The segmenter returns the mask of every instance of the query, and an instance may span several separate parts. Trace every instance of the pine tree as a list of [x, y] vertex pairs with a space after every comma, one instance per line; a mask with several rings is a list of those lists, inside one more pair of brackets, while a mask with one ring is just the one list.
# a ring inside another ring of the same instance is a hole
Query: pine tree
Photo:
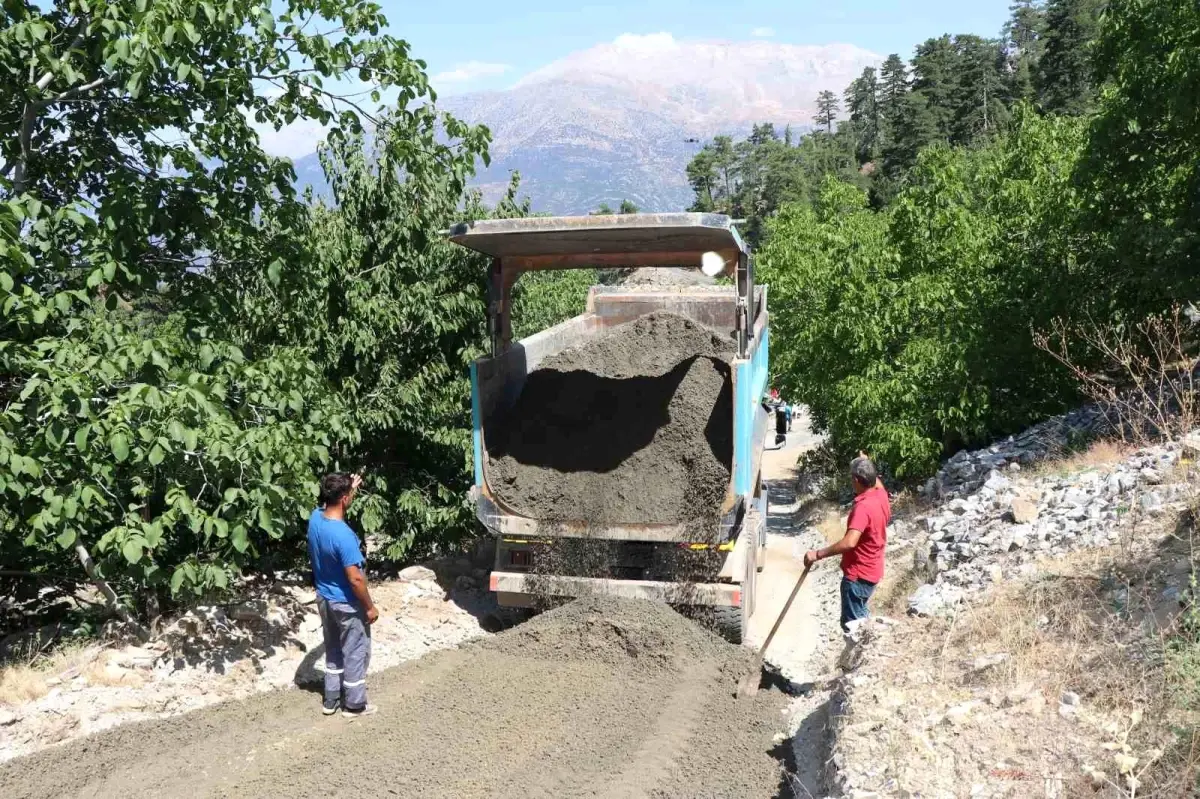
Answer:
[[756, 145], [760, 145], [770, 141], [777, 141], [779, 137], [775, 130], [773, 123], [768, 122], [758, 125], [754, 125], [748, 141]]
[[912, 91], [921, 93], [927, 99], [928, 113], [938, 139], [951, 141], [962, 66], [962, 58], [955, 40], [947, 34], [935, 39], [930, 39], [918, 46], [912, 62]]
[[939, 137], [935, 117], [924, 94], [914, 91], [905, 95], [901, 101], [894, 124], [895, 135], [883, 151], [883, 183], [892, 187], [880, 186], [880, 193], [885, 200], [894, 194], [894, 186], [906, 171], [914, 165], [921, 150], [937, 141]]
[[904, 101], [910, 89], [906, 64], [897, 54], [892, 54], [886, 60], [880, 69], [880, 83], [878, 95], [878, 110], [880, 121], [880, 144], [885, 147], [893, 140], [898, 128], [900, 117], [903, 111]]
[[827, 134], [832, 135], [833, 131], [833, 124], [836, 119], [840, 106], [836, 93], [829, 90], [824, 90], [819, 93], [817, 100], [817, 110], [816, 121], [825, 127]]
[[1099, 32], [1099, 17], [1103, 0], [1049, 0], [1046, 9], [1046, 26], [1044, 51], [1038, 65], [1036, 81], [1040, 106], [1047, 112], [1069, 115], [1081, 115], [1091, 109], [1096, 89], [1089, 52], [1089, 46]]
[[959, 51], [958, 81], [952, 100], [951, 144], [969, 145], [991, 136], [1007, 121], [1009, 113], [1009, 87], [1005, 76], [1006, 59], [1003, 47], [999, 41], [983, 39], [976, 36], [958, 36], [956, 40], [956, 47]]
[[1009, 75], [1009, 92], [1014, 100], [1035, 101], [1037, 96], [1035, 77], [1044, 47], [1045, 10], [1041, 0], [1017, 0], [1010, 8], [1011, 16], [1004, 29], [1006, 58]]
[[846, 105], [855, 139], [855, 151], [859, 165], [864, 164], [874, 159], [878, 149], [880, 129], [878, 96], [879, 85], [875, 68], [866, 67], [860, 77], [851, 83], [846, 92]]

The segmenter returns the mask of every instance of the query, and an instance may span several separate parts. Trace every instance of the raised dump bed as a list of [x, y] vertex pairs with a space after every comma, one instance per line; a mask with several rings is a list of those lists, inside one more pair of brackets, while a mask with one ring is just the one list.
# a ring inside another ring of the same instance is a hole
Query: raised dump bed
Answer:
[[[490, 585], [505, 605], [529, 605], [538, 597], [598, 594], [657, 599], [677, 605], [707, 607], [727, 636], [738, 640], [753, 608], [753, 588], [764, 540], [765, 497], [759, 471], [768, 418], [760, 403], [767, 379], [768, 334], [765, 287], [754, 287], [744, 246], [727, 218], [696, 214], [488, 221], [455, 229], [453, 240], [493, 255], [492, 353], [471, 366], [476, 504], [479, 519], [497, 538], [497, 558]], [[524, 269], [586, 266], [579, 252], [603, 265], [698, 265], [703, 251], [719, 251], [737, 278], [735, 286], [593, 287], [585, 313], [520, 341], [507, 340], [508, 290]]]

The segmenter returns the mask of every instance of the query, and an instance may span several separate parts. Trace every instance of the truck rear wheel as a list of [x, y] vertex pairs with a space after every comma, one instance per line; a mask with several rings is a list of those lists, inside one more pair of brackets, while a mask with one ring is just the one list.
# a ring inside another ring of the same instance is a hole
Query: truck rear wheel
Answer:
[[711, 608], [710, 624], [714, 631], [723, 638], [731, 643], [740, 645], [743, 641], [743, 613], [740, 607], [717, 606]]
[[701, 626], [715, 633], [731, 643], [738, 644], [742, 643], [743, 629], [743, 617], [742, 608], [719, 606], [671, 605], [677, 612]]

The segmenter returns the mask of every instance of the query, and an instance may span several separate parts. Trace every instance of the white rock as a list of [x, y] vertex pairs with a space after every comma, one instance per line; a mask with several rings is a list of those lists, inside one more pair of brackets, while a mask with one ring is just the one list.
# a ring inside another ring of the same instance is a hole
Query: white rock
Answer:
[[1063, 504], [1077, 508], [1085, 507], [1091, 500], [1091, 495], [1085, 490], [1079, 487], [1071, 487], [1065, 492], [1061, 500]]
[[265, 600], [250, 600], [237, 604], [231, 608], [228, 615], [235, 620], [246, 622], [263, 621], [268, 615], [271, 609]]
[[1161, 473], [1154, 469], [1150, 468], [1144, 468], [1138, 473], [1143, 482], [1153, 485], [1157, 485], [1163, 483], [1163, 477]]
[[1079, 706], [1081, 703], [1081, 698], [1078, 693], [1070, 691], [1064, 691], [1061, 697], [1061, 703], [1065, 705], [1074, 706]]
[[972, 662], [972, 669], [975, 671], [982, 671], [1005, 662], [1011, 657], [1008, 652], [1000, 652], [978, 657]]
[[996, 470], [993, 470], [984, 484], [984, 488], [993, 491], [1000, 491], [1007, 488], [1011, 485], [1011, 481]]
[[424, 566], [416, 565], [407, 567], [399, 572], [398, 577], [400, 580], [408, 582], [424, 581], [436, 581], [436, 574], [430, 569]]
[[1151, 513], [1156, 513], [1162, 510], [1163, 506], [1163, 500], [1160, 494], [1156, 492], [1150, 492], [1142, 495], [1139, 499], [1139, 504], [1142, 509]]

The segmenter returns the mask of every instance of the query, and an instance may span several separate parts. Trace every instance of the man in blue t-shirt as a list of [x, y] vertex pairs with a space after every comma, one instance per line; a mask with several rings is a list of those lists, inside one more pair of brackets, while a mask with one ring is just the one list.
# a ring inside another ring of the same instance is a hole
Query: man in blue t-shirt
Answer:
[[346, 716], [354, 717], [374, 713], [375, 707], [367, 703], [365, 682], [371, 651], [370, 625], [378, 619], [378, 612], [369, 594], [358, 537], [345, 521], [345, 512], [353, 499], [361, 482], [361, 476], [332, 473], [320, 480], [320, 506], [311, 513], [308, 525], [308, 547], [325, 643], [325, 668], [323, 714], [332, 715], [341, 706]]

